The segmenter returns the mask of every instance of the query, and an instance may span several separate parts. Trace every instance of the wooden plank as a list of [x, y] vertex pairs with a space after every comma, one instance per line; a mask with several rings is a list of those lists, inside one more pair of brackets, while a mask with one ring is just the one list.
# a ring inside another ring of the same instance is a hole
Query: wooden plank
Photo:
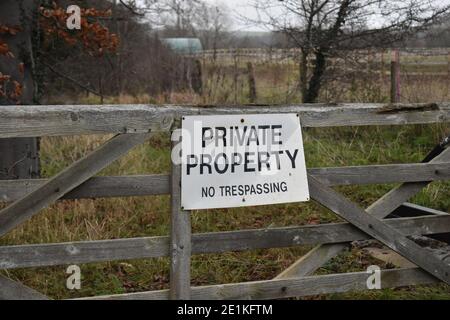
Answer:
[[162, 131], [168, 131], [172, 125], [172, 117], [166, 117], [165, 112], [162, 112], [163, 108], [159, 108], [152, 106], [145, 106], [131, 105], [125, 106], [107, 105], [99, 106], [79, 105], [75, 106], [65, 105], [59, 106], [17, 106], [16, 110], [13, 110], [13, 106], [0, 106], [0, 138], [6, 137], [70, 135], [91, 134], [106, 134], [143, 133]]
[[[424, 188], [432, 182], [430, 181], [423, 182], [417, 182], [407, 183], [395, 188], [389, 192], [373, 204], [369, 206], [368, 211], [374, 216], [381, 219], [384, 218], [396, 209], [406, 202], [412, 197], [418, 193]], [[450, 161], [450, 147], [441, 154], [431, 161], [429, 163], [441, 163]]]
[[14, 281], [3, 276], [0, 276], [0, 300], [51, 300], [47, 296], [18, 282]]
[[90, 241], [50, 244], [21, 245], [13, 246], [4, 246], [0, 247], [0, 269], [9, 269], [52, 266], [100, 262], [120, 260], [127, 260], [144, 258], [165, 257], [169, 256], [169, 237], [149, 237], [147, 238], [117, 239], [115, 240]]
[[[411, 239], [418, 243], [425, 249], [434, 253], [437, 257], [450, 266], [450, 245], [447, 245], [439, 239], [433, 239], [437, 236], [411, 236]], [[364, 247], [363, 250], [365, 253], [369, 254], [375, 258], [385, 262], [390, 263], [401, 268], [405, 268], [418, 267], [412, 263], [404, 258], [393, 251], [385, 247], [381, 248], [377, 247]]]
[[377, 247], [364, 247], [362, 250], [364, 253], [387, 264], [393, 265], [393, 266], [401, 268], [413, 268], [417, 266], [397, 253], [385, 247], [381, 248]]
[[[121, 176], [93, 177], [62, 197], [61, 200], [76, 199], [124, 197], [144, 196], [165, 195], [170, 193], [170, 175], [135, 175], [133, 176]], [[17, 200], [29, 193], [37, 189], [48, 181], [48, 179], [32, 179], [28, 180], [6, 180], [0, 181], [0, 200], [8, 202]]]
[[[165, 257], [169, 256], [170, 237], [146, 237], [140, 238], [76, 242], [52, 244], [43, 244], [8, 246], [0, 246], [0, 269], [11, 269], [63, 265], [149, 258]], [[348, 223], [328, 224], [265, 229], [199, 234], [192, 235], [192, 254], [204, 254], [272, 248], [281, 248], [315, 244], [337, 243], [372, 239], [370, 237]], [[407, 235], [426, 235], [450, 232], [450, 215], [445, 216], [438, 216], [394, 219], [390, 219], [385, 222]]]
[[[281, 299], [295, 297], [301, 297], [335, 293], [366, 291], [369, 274], [365, 272], [350, 273], [316, 276], [298, 278], [263, 281], [195, 287], [192, 287], [192, 300], [252, 300]], [[381, 270], [381, 283], [382, 289], [402, 287], [416, 285], [434, 284], [438, 282], [435, 278], [417, 268], [412, 269]], [[147, 292], [122, 294], [82, 298], [76, 300], [167, 300], [169, 296], [169, 290]]]
[[[425, 181], [438, 181], [450, 179], [450, 163], [423, 164], [378, 165], [329, 168], [316, 168], [308, 169], [308, 172], [325, 184], [330, 186], [376, 184], [399, 183]], [[162, 195], [170, 194], [170, 175], [137, 175], [136, 176], [100, 177], [93, 177], [72, 191], [65, 195], [61, 199], [105, 198], [120, 197]], [[49, 180], [43, 179], [31, 179], [29, 180], [10, 180], [0, 181], [0, 201], [14, 201], [37, 189]]]
[[[172, 159], [171, 195], [171, 225], [170, 248], [171, 267], [170, 270], [170, 298], [173, 300], [190, 300], [191, 291], [190, 293], [191, 247], [191, 221], [190, 212], [182, 209], [181, 204], [181, 164], [175, 164]], [[172, 149], [176, 147], [181, 137], [181, 132], [178, 130], [172, 134]]]
[[413, 210], [421, 212], [422, 217], [423, 216], [434, 215], [448, 215], [449, 213], [422, 206], [416, 204], [408, 203], [404, 203], [404, 205], [403, 203], [404, 209], [407, 213], [407, 210]]
[[402, 217], [417, 217], [421, 216], [438, 215], [448, 215], [449, 213], [418, 205], [410, 203], [404, 203], [404, 204], [390, 214], [389, 217], [401, 218]]
[[38, 189], [28, 194], [15, 202], [6, 208], [0, 211], [0, 236], [2, 236], [20, 224], [24, 222], [36, 214], [41, 210], [54, 202], [96, 174], [118, 158], [124, 155], [131, 149], [147, 140], [150, 136], [150, 133], [142, 134], [119, 135], [113, 138], [99, 148], [70, 166], [48, 181]]
[[401, 255], [443, 281], [450, 285], [450, 268], [434, 255], [424, 249], [408, 238], [401, 232], [373, 216], [369, 214], [358, 206], [330, 188], [322, 184], [318, 180], [309, 175], [308, 179], [311, 197], [315, 200], [358, 228], [384, 244]]
[[359, 185], [399, 183], [448, 180], [450, 180], [450, 163], [422, 163], [420, 164], [379, 165], [342, 167], [336, 168], [327, 168], [309, 169], [308, 173], [312, 175], [317, 179], [328, 186]]
[[427, 109], [425, 104], [408, 104], [402, 105], [402, 110], [394, 112], [383, 112], [385, 105], [381, 104], [328, 104], [273, 106], [256, 106], [239, 108], [233, 107], [160, 106], [152, 105], [75, 105], [53, 106], [0, 106], [0, 138], [69, 135], [89, 134], [128, 133], [169, 132], [175, 119], [188, 115], [197, 115], [255, 113], [299, 113], [303, 127], [365, 126], [370, 125], [394, 125], [440, 123], [450, 122], [450, 104], [441, 103], [436, 105], [432, 110]]
[[348, 243], [338, 243], [333, 245], [319, 245], [315, 247], [307, 253], [286, 269], [279, 274], [274, 278], [275, 280], [282, 279], [286, 279], [298, 277], [303, 276], [314, 273], [318, 269], [323, 266], [323, 261], [327, 261], [331, 259], [347, 248], [348, 248]]
[[63, 197], [66, 199], [99, 198], [124, 197], [146, 196], [161, 195], [166, 195], [170, 193], [170, 175], [138, 175], [136, 176], [114, 177], [101, 177], [93, 178]]
[[[366, 211], [381, 219], [386, 217], [429, 184], [431, 182], [425, 182], [405, 183], [391, 191], [371, 205]], [[334, 250], [329, 248], [332, 244], [316, 246], [311, 253], [297, 261], [292, 265], [290, 275], [294, 269], [297, 271], [297, 276], [303, 276], [310, 275], [333, 257], [330, 253], [332, 252], [336, 252], [335, 256], [339, 253], [338, 249]], [[450, 161], [450, 148], [429, 162], [432, 163], [441, 163]], [[342, 249], [346, 247], [341, 246]]]

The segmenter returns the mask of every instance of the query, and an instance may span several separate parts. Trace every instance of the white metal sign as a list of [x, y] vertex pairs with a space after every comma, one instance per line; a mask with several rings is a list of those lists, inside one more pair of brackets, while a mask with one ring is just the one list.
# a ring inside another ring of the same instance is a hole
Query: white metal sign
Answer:
[[239, 115], [193, 116], [183, 118], [182, 125], [182, 207], [186, 210], [239, 207], [309, 201], [309, 194], [300, 120], [297, 114], [266, 114], [262, 115]]

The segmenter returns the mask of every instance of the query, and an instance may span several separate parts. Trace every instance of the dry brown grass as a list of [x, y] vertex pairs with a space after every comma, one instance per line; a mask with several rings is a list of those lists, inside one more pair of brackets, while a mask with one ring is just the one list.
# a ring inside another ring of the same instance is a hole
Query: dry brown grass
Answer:
[[[45, 243], [168, 235], [169, 231], [169, 196], [152, 197], [62, 201], [47, 209], [1, 240], [1, 244]], [[449, 125], [431, 126], [411, 126], [384, 128], [309, 129], [304, 132], [305, 153], [308, 167], [338, 166], [395, 163], [419, 162], [444, 134], [450, 134]], [[2, 272], [55, 298], [65, 298], [168, 288], [168, 258], [82, 265], [83, 280], [81, 291], [68, 291], [65, 287], [65, 266]], [[192, 283], [198, 285], [270, 279], [307, 251], [309, 247], [261, 250], [247, 252], [197, 256], [193, 258]], [[337, 217], [314, 203], [222, 210], [209, 210], [192, 213], [193, 232], [206, 232], [302, 225], [338, 221]], [[159, 135], [104, 170], [100, 175], [155, 174], [170, 172], [170, 144], [168, 135]], [[42, 138], [42, 161], [43, 175], [49, 177], [96, 148], [110, 137], [107, 136]], [[147, 95], [134, 96], [124, 95], [104, 101], [110, 103], [206, 103], [234, 101], [229, 73], [218, 73], [208, 83], [212, 88], [209, 96], [199, 97], [191, 93], [175, 93], [169, 96], [151, 97]], [[262, 65], [256, 68], [259, 102], [271, 102], [286, 103], [298, 101], [299, 97], [295, 94], [286, 99], [286, 90], [295, 86], [293, 82], [281, 89], [277, 88], [299, 73], [294, 67], [278, 66], [272, 68]], [[330, 82], [323, 94], [323, 101], [384, 101], [388, 92], [385, 84], [357, 79], [348, 83]], [[403, 93], [405, 101], [415, 102], [448, 100], [448, 84], [437, 78], [408, 79], [405, 82]], [[433, 286], [406, 290], [385, 290], [378, 292], [324, 296], [320, 298], [450, 298], [450, 289], [446, 286]], [[450, 208], [450, 183], [433, 183], [413, 199], [414, 202], [448, 212]], [[359, 251], [353, 250], [333, 260], [318, 272], [326, 273], [362, 270], [370, 263], [381, 263], [362, 256]], [[337, 188], [350, 198], [366, 207], [390, 189], [392, 185]], [[246, 102], [244, 76], [238, 102]], [[97, 98], [91, 96], [78, 101], [82, 103], [98, 103]]]

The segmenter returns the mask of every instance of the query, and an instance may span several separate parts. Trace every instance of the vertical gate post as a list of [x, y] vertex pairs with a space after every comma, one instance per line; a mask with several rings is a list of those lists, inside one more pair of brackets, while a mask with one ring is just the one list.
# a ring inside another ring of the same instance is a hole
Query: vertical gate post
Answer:
[[391, 103], [399, 103], [400, 101], [400, 94], [401, 96], [400, 89], [400, 53], [398, 49], [396, 49], [392, 52], [391, 63]]
[[[172, 159], [171, 192], [171, 223], [170, 246], [170, 256], [171, 260], [170, 275], [170, 299], [175, 300], [190, 300], [191, 296], [190, 276], [191, 266], [191, 227], [190, 212], [182, 210], [181, 205], [181, 163], [178, 164], [173, 161], [179, 159]], [[181, 141], [181, 135], [179, 130], [175, 130], [172, 135], [172, 151]], [[174, 157], [173, 152], [171, 157]]]

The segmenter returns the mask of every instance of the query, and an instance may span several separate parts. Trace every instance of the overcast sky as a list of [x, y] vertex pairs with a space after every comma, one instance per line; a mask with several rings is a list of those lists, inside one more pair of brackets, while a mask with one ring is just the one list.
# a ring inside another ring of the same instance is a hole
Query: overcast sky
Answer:
[[217, 3], [224, 5], [229, 9], [232, 16], [233, 20], [231, 27], [234, 30], [240, 30], [257, 31], [266, 30], [259, 26], [254, 25], [250, 25], [243, 21], [242, 17], [246, 17], [250, 19], [256, 19], [257, 17], [256, 10], [251, 6], [252, 0], [204, 0], [208, 3], [214, 4]]
[[[238, 17], [246, 17], [250, 19], [257, 20], [257, 10], [250, 5], [258, 0], [203, 0], [211, 4], [220, 3], [228, 7], [233, 20], [231, 27], [234, 30], [262, 31], [268, 31], [260, 26], [254, 24], [250, 25], [244, 22], [242, 18]], [[439, 7], [450, 4], [450, 0], [429, 0], [430, 3], [438, 4]], [[283, 10], [278, 10], [275, 8], [270, 10], [274, 15], [282, 14]], [[380, 16], [380, 19], [375, 18], [375, 21], [372, 21], [374, 26], [378, 26], [379, 23], [381, 23], [382, 19]], [[275, 5], [278, 3], [274, 0]]]
[[[212, 5], [216, 4], [220, 4], [226, 6], [229, 10], [230, 15], [232, 20], [230, 27], [234, 31], [268, 31], [268, 29], [260, 25], [254, 24], [256, 23], [251, 24], [248, 20], [258, 20], [257, 10], [250, 5], [258, 0], [202, 0]], [[443, 5], [450, 4], [450, 0], [427, 0], [431, 3], [439, 3], [439, 7]], [[283, 15], [284, 10], [278, 10], [275, 8], [271, 9], [271, 14], [278, 15]], [[373, 26], [378, 25], [382, 20], [381, 16], [379, 20], [376, 18], [372, 19]], [[272, 2], [276, 5], [279, 3], [275, 0]], [[143, 0], [137, 0], [138, 3]]]

